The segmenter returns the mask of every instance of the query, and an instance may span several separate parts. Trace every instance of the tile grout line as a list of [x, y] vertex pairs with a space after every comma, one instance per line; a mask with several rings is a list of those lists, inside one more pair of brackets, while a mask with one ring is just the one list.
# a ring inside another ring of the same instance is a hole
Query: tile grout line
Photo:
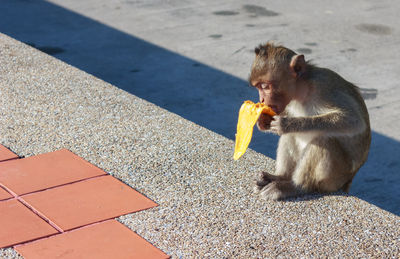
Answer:
[[0, 182], [0, 187], [4, 189], [12, 195], [13, 197], [6, 200], [14, 199], [18, 200], [21, 203], [36, 215], [50, 225], [59, 232], [61, 233], [65, 232], [62, 229], [49, 219], [43, 214], [41, 213], [32, 206], [29, 204], [22, 198], [17, 194], [13, 192], [13, 191], [2, 184]]
[[60, 233], [64, 233], [64, 231], [56, 224], [44, 215], [44, 214], [37, 210], [23, 199], [23, 198], [18, 196], [18, 197], [15, 198], [35, 214], [54, 228]]
[[0, 200], [0, 202], [3, 202], [15, 199], [15, 197], [11, 197], [9, 198], [5, 198], [7, 199]]
[[9, 161], [13, 160], [22, 159], [19, 157], [14, 157], [16, 158], [11, 158], [3, 160], [0, 161], [0, 163]]
[[[21, 157], [14, 152], [12, 151], [8, 148], [1, 144], [0, 145], [1, 146], [2, 146], [12, 153], [16, 155], [18, 157], [7, 158], [9, 159], [0, 160], [0, 163], [4, 162], [8, 162], [9, 161], [21, 159]], [[14, 197], [11, 197], [0, 201], [2, 201], [9, 200], [15, 198], [16, 198], [16, 197], [15, 193], [14, 193], [5, 186], [4, 185], [0, 183], [0, 188], [4, 189], [7, 192], [13, 196]]]
[[82, 228], [90, 226], [95, 224], [99, 224], [106, 221], [115, 220], [124, 225], [126, 225], [118, 221], [117, 219], [122, 216], [128, 215], [129, 214], [133, 214], [142, 211], [151, 209], [156, 207], [160, 205], [156, 204], [156, 205], [151, 207], [145, 208], [139, 210], [133, 211], [135, 212], [130, 212], [120, 215], [107, 218], [99, 220], [89, 223], [64, 230], [63, 233], [73, 231]]
[[22, 246], [26, 244], [38, 241], [44, 239], [53, 238], [51, 237], [57, 236], [62, 234], [66, 234], [70, 232], [71, 232], [96, 225], [100, 224], [104, 222], [113, 220], [117, 221], [115, 218], [113, 219], [107, 219], [102, 221], [96, 222], [86, 225], [71, 229], [65, 231], [61, 233], [52, 234], [42, 237], [37, 238], [32, 240], [25, 241], [17, 244], [14, 244], [13, 246], [14, 250], [16, 246]]
[[[5, 247], [3, 247], [3, 249], [6, 248], [13, 248], [15, 250], [16, 247], [24, 245], [28, 243], [34, 242], [39, 240], [49, 238], [53, 236], [59, 235], [62, 233], [53, 233], [55, 234], [50, 234], [40, 237], [35, 238], [30, 240], [28, 240], [13, 244], [9, 246]], [[22, 255], [18, 253], [18, 254], [22, 256]]]
[[13, 248], [15, 251], [15, 247], [21, 245], [31, 242], [33, 242], [41, 239], [48, 238], [52, 236], [60, 234], [61, 233], [56, 233], [54, 234], [48, 234], [44, 236], [40, 237], [34, 238], [33, 239], [20, 242], [12, 244], [8, 245], [10, 246], [2, 247], [1, 249]]
[[[105, 172], [105, 174], [92, 176], [87, 178], [80, 179], [75, 181], [65, 183], [53, 186], [48, 187], [44, 189], [40, 189], [38, 190], [25, 193], [24, 193], [20, 196], [23, 196], [28, 195], [45, 191], [60, 187], [69, 185], [81, 182], [88, 180], [89, 180], [96, 178], [111, 175]], [[16, 195], [16, 196], [20, 197], [17, 195]]]
[[3, 184], [0, 182], [0, 188], [4, 189], [6, 191], [14, 197], [10, 198], [8, 199], [10, 199], [19, 197], [18, 196], [18, 195], [8, 188]]
[[0, 189], [2, 189], [11, 195], [13, 197], [11, 197], [1, 200], [0, 201], [6, 201], [12, 199], [16, 198], [15, 197], [11, 192], [10, 194], [10, 191], [4, 186], [0, 183]]

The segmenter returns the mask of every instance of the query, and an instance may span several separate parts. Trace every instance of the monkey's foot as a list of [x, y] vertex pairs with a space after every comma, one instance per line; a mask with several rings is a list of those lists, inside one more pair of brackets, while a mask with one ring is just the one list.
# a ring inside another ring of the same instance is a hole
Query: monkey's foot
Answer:
[[270, 174], [266, 172], [257, 172], [255, 175], [255, 181], [254, 192], [259, 192], [263, 187], [272, 182], [272, 179], [268, 176], [270, 176]]
[[274, 181], [285, 181], [288, 179], [283, 176], [280, 176], [268, 173], [269, 172], [257, 172], [255, 175], [255, 183], [254, 192], [258, 192], [264, 188], [267, 185]]
[[270, 200], [280, 200], [286, 198], [295, 196], [299, 194], [299, 192], [296, 187], [295, 187], [291, 181], [272, 181], [261, 189], [260, 194], [263, 199]]

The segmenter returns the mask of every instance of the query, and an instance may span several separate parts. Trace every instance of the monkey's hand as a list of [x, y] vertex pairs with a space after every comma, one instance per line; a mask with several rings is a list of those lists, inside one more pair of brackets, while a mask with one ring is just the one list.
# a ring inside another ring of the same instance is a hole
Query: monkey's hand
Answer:
[[257, 122], [257, 126], [260, 131], [266, 131], [270, 129], [271, 125], [272, 117], [270, 115], [263, 113], [262, 112]]
[[277, 116], [273, 116], [273, 121], [272, 119], [271, 124], [270, 131], [278, 135], [282, 135], [282, 134], [286, 133], [286, 127], [288, 118], [286, 116], [282, 116], [276, 115]]

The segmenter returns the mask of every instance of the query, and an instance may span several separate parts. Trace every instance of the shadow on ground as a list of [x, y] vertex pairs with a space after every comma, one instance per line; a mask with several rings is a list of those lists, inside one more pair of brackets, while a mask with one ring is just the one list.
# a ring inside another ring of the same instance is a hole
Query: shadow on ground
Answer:
[[[120, 88], [229, 138], [234, 140], [238, 108], [245, 99], [257, 100], [256, 92], [249, 88], [246, 81], [157, 46], [66, 9], [44, 1], [14, 0], [2, 0], [0, 7], [0, 31], [12, 37], [37, 48]], [[369, 161], [360, 171], [355, 179], [350, 193], [395, 214], [400, 215], [400, 179], [398, 154], [400, 154], [400, 142], [374, 132]], [[255, 132], [251, 148], [275, 159], [275, 151], [278, 137]]]

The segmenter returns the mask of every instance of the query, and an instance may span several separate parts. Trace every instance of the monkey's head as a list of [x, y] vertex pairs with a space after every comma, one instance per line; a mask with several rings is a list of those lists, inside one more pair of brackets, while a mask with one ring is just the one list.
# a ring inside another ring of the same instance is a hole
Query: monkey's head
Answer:
[[298, 55], [293, 51], [282, 46], [276, 46], [271, 43], [267, 43], [267, 44], [256, 47], [255, 52], [256, 56], [252, 66], [251, 73], [249, 79], [249, 83], [258, 90], [260, 102], [261, 102], [269, 106], [278, 114], [282, 113], [290, 101], [298, 97], [299, 97], [298, 88], [300, 87], [299, 80], [308, 67], [303, 55]]

